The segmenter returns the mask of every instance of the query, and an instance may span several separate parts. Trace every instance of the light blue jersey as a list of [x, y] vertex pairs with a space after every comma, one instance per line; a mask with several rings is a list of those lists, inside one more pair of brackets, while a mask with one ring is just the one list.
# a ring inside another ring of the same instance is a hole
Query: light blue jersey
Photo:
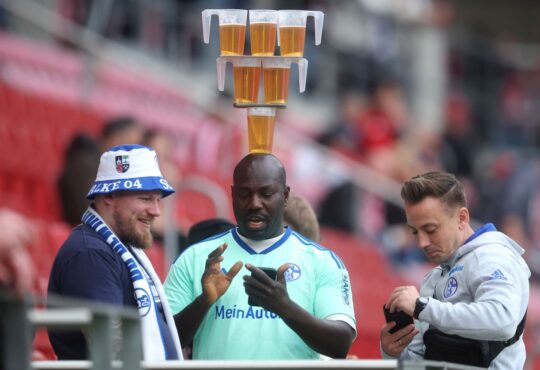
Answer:
[[[271, 246], [258, 254], [242, 240], [235, 229], [206, 240], [186, 250], [173, 265], [164, 285], [165, 291], [173, 314], [180, 312], [202, 293], [201, 278], [204, 272], [206, 259], [211, 252], [224, 242], [228, 244], [221, 266], [226, 272], [237, 260], [260, 267], [271, 267], [277, 269], [287, 262], [291, 267], [285, 272], [288, 294], [293, 301], [318, 318], [324, 319], [334, 315], [340, 315], [347, 318], [349, 323], [355, 323], [352, 295], [348, 272], [339, 257], [331, 251], [286, 228], [282, 237]], [[249, 306], [243, 283], [242, 275], [251, 274], [244, 266], [239, 274], [234, 278], [228, 290], [210, 309], [194, 337], [193, 359], [301, 359], [320, 358], [319, 354], [314, 351], [291, 329], [275, 314], [258, 307]]]

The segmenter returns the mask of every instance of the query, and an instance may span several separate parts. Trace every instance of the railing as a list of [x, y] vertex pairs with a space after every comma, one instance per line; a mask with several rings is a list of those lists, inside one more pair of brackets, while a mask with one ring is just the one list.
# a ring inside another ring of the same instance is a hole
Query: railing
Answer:
[[[2, 338], [1, 359], [0, 368], [11, 370], [29, 370], [31, 347], [31, 334], [34, 328], [43, 327], [62, 330], [77, 328], [85, 329], [89, 350], [90, 361], [77, 361], [73, 368], [80, 368], [100, 370], [109, 370], [113, 368], [120, 368], [128, 370], [141, 370], [142, 350], [142, 334], [139, 314], [136, 309], [50, 296], [47, 300], [38, 298], [31, 304], [28, 298], [22, 300], [16, 298], [4, 291], [0, 291], [0, 305], [1, 309], [0, 324]], [[112, 340], [113, 333], [112, 326], [113, 321], [120, 322], [122, 338], [122, 349], [120, 355], [121, 361], [113, 365]], [[43, 361], [41, 366], [48, 368], [62, 365], [63, 361]], [[45, 308], [34, 308], [33, 304], [38, 305]]]
[[[117, 369], [136, 370], [189, 369], [206, 369], [210, 370], [225, 369], [235, 370], [254, 369], [262, 370], [279, 369], [300, 369], [304, 370], [317, 369], [396, 369], [409, 370], [432, 369], [461, 370], [478, 368], [442, 362], [424, 361], [374, 360], [327, 360], [261, 361], [181, 361], [147, 362], [142, 360], [142, 334], [139, 315], [135, 309], [57, 297], [48, 297], [47, 308], [39, 309], [32, 307], [29, 299], [18, 299], [5, 291], [0, 289], [0, 317], [1, 345], [0, 368], [7, 369], [27, 370], [31, 369], [38, 370], [44, 369], [53, 370], [81, 369], [108, 370]], [[44, 327], [56, 329], [86, 328], [90, 356], [90, 360], [50, 361], [30, 361], [31, 343], [31, 333], [34, 327]], [[112, 320], [121, 320], [122, 348], [119, 360], [113, 361], [112, 344]], [[45, 306], [45, 299], [36, 299], [35, 303]]]
[[[412, 370], [473, 370], [482, 368], [453, 364], [444, 362], [426, 361], [407, 361], [399, 362], [396, 360], [334, 360], [328, 361], [306, 360], [280, 361], [208, 361], [195, 360], [197, 361], [171, 361], [159, 363], [147, 363], [143, 362], [143, 369], [148, 370], [181, 369], [214, 370], [220, 369], [235, 370], [246, 370], [250, 369], [263, 370], [271, 370], [275, 369], [288, 370], [315, 370], [322, 369], [329, 370], [352, 369], [374, 370], [385, 369]], [[36, 370], [42, 370], [90, 369], [91, 361], [63, 361], [49, 362], [41, 361], [32, 363], [32, 368]], [[120, 368], [120, 363], [116, 362], [113, 366], [113, 369]]]

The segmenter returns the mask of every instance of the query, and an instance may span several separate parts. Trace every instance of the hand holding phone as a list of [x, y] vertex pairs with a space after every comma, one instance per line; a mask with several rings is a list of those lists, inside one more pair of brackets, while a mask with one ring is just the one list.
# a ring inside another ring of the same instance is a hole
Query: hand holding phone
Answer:
[[413, 318], [409, 315], [402, 311], [396, 311], [392, 313], [386, 307], [386, 305], [383, 305], [383, 309], [386, 322], [396, 321], [396, 325], [388, 332], [392, 334], [410, 324], [414, 323]]
[[[257, 267], [261, 270], [271, 279], [273, 280], [277, 280], [277, 270], [273, 268], [263, 267]], [[260, 306], [260, 305], [255, 303], [253, 299], [252, 300], [251, 295], [248, 299], [248, 304], [252, 306]], [[251, 274], [252, 278], [253, 276], [253, 271]]]

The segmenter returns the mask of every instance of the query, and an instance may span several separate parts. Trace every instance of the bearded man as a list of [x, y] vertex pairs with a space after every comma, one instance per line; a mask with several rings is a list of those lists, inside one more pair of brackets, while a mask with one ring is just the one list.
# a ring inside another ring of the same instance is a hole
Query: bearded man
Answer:
[[[162, 176], [155, 151], [150, 148], [139, 145], [124, 145], [114, 147], [102, 154], [95, 183], [87, 194], [91, 204], [82, 217], [82, 223], [74, 228], [58, 252], [51, 271], [48, 290], [49, 294], [74, 297], [91, 301], [138, 308], [141, 317], [143, 344], [143, 357], [145, 361], [177, 360], [183, 358], [178, 333], [159, 279], [143, 250], [153, 245], [151, 226], [155, 219], [160, 216], [160, 200], [175, 191]], [[82, 331], [73, 331], [49, 331], [49, 337], [56, 354], [60, 360], [88, 359], [87, 339]], [[113, 322], [113, 355], [117, 357], [120, 347], [119, 324]]]

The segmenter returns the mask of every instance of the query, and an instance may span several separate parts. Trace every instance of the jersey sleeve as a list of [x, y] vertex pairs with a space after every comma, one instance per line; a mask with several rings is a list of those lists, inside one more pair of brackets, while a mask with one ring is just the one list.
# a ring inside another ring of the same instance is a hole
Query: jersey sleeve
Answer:
[[351, 285], [349, 275], [343, 263], [336, 254], [329, 250], [321, 254], [320, 259], [317, 263], [316, 286], [315, 300], [314, 301], [315, 316], [323, 319], [333, 315], [346, 315], [355, 323], [354, 309]]
[[124, 289], [121, 276], [121, 267], [117, 264], [123, 262], [114, 260], [108, 255], [100, 251], [92, 250], [77, 253], [67, 260], [61, 271], [59, 278], [62, 282], [62, 289], [61, 294], [95, 301], [123, 305], [123, 293]]
[[177, 314], [181, 311], [195, 299], [193, 271], [194, 259], [193, 248], [189, 248], [183, 253], [179, 257], [172, 266], [166, 279], [164, 285], [164, 290], [173, 315]]

